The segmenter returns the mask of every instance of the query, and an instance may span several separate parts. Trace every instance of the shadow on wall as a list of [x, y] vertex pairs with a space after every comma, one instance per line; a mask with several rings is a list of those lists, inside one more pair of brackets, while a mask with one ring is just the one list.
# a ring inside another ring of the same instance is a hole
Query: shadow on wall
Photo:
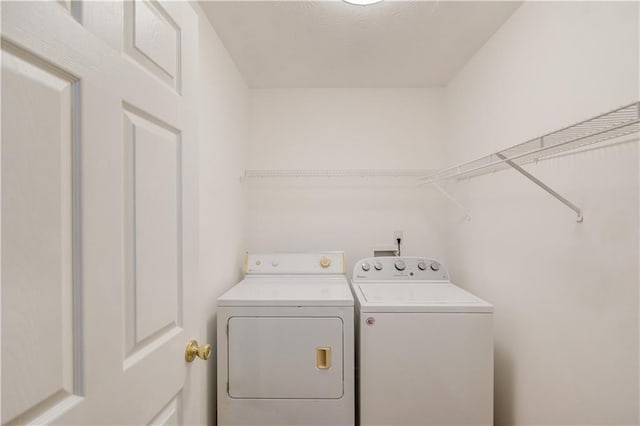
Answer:
[[500, 345], [496, 344], [494, 348], [494, 425], [512, 425], [515, 423], [514, 406], [514, 396], [515, 388], [514, 384], [515, 380], [514, 375], [513, 360], [507, 350]]
[[207, 341], [212, 342], [215, 348], [214, 353], [210, 360], [211, 361], [208, 366], [207, 381], [207, 395], [209, 395], [209, 401], [207, 401], [208, 412], [207, 413], [207, 424], [212, 425], [217, 425], [217, 351], [218, 347], [217, 342], [217, 316], [213, 315], [208, 320], [206, 330]]

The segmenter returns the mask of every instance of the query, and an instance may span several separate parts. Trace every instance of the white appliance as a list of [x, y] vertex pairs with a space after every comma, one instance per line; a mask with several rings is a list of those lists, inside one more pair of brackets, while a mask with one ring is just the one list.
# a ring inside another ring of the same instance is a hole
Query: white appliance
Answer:
[[219, 426], [272, 425], [355, 425], [354, 331], [354, 301], [345, 273], [344, 252], [326, 252], [314, 254], [247, 254], [245, 258], [245, 279], [218, 298], [217, 336], [218, 350], [217, 406]]
[[382, 425], [388, 426], [429, 425], [493, 425], [493, 357], [492, 306], [450, 282], [448, 273], [442, 264], [429, 259], [414, 257], [379, 257], [363, 259], [355, 264], [352, 285], [356, 296], [357, 330], [359, 424], [363, 426]]

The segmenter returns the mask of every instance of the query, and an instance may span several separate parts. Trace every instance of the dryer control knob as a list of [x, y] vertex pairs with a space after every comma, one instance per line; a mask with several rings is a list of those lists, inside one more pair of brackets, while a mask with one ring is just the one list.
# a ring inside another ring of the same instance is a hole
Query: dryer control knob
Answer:
[[417, 264], [419, 265], [417, 265], [420, 270], [424, 271], [427, 267], [426, 263], [423, 261], [422, 261]]
[[405, 270], [406, 266], [404, 261], [400, 260], [399, 260], [394, 263], [395, 268], [399, 271], [401, 271]]
[[328, 258], [323, 256], [320, 260], [320, 265], [321, 267], [326, 269], [327, 268], [331, 265], [331, 259]]
[[434, 263], [431, 264], [430, 267], [432, 271], [438, 271], [440, 267], [439, 264], [434, 262]]
[[383, 269], [383, 266], [381, 262], [375, 262], [374, 264], [374, 268], [379, 271]]
[[369, 264], [365, 262], [366, 263], [362, 263], [361, 267], [364, 272], [365, 270], [365, 272], [370, 270], [370, 266]]

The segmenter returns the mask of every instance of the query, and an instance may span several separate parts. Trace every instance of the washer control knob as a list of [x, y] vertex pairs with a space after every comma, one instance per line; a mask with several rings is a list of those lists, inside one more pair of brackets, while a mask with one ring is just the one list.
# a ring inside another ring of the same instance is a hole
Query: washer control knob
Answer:
[[383, 269], [383, 266], [381, 262], [375, 262], [374, 264], [374, 268], [379, 271]]
[[394, 263], [395, 268], [399, 271], [401, 271], [405, 270], [406, 266], [404, 261], [400, 260], [399, 260]]
[[323, 256], [320, 260], [320, 266], [325, 269], [328, 268], [331, 264], [331, 259], [328, 258]]
[[424, 271], [427, 267], [426, 263], [424, 261], [420, 261], [417, 266], [420, 270]]
[[440, 267], [438, 263], [433, 262], [432, 264], [431, 262], [430, 269], [433, 271], [438, 271]]
[[367, 262], [363, 263], [362, 263], [361, 267], [364, 272], [365, 270], [365, 272], [370, 270], [370, 266], [369, 263], [365, 263]]

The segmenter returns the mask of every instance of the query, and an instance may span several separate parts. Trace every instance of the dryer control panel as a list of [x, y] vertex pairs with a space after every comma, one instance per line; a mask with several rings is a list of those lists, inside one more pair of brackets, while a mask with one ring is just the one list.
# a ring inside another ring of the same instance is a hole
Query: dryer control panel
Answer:
[[345, 274], [345, 267], [344, 252], [320, 252], [316, 253], [246, 253], [245, 258], [244, 273], [248, 275], [257, 274], [315, 274], [323, 275], [332, 274]]
[[445, 267], [439, 262], [435, 260], [422, 257], [373, 257], [363, 259], [355, 263], [353, 275], [353, 281], [443, 281], [449, 281], [449, 276]]

